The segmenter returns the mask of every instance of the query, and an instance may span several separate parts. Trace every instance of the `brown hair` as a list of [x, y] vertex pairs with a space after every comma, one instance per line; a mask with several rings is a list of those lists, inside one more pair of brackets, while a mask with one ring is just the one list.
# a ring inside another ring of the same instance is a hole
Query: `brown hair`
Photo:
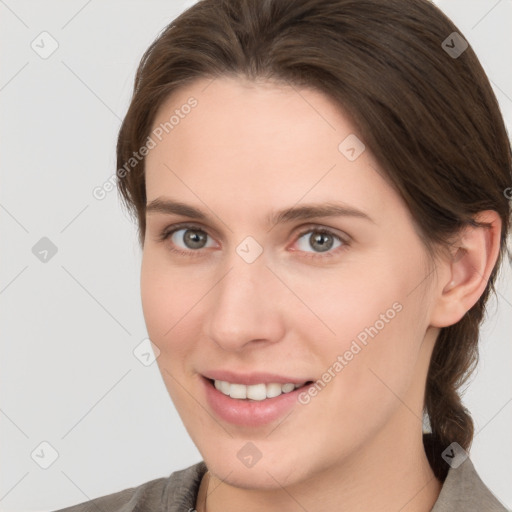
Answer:
[[[431, 256], [450, 247], [451, 239], [466, 225], [485, 226], [474, 221], [473, 215], [484, 210], [496, 210], [502, 221], [500, 252], [484, 292], [474, 306], [455, 324], [441, 329], [430, 363], [425, 392], [425, 408], [433, 432], [424, 445], [435, 475], [444, 480], [448, 468], [440, 453], [454, 441], [469, 450], [473, 437], [473, 422], [459, 395], [459, 389], [477, 364], [479, 327], [505, 251], [510, 221], [510, 205], [504, 192], [512, 183], [511, 147], [497, 101], [486, 76], [470, 45], [458, 57], [447, 51], [445, 40], [454, 48], [453, 32], [461, 32], [436, 6], [426, 0], [201, 0], [171, 22], [144, 53], [136, 74], [132, 100], [119, 132], [117, 147], [118, 189], [125, 205], [138, 222], [140, 245], [144, 244], [146, 195], [143, 158], [126, 173], [126, 163], [148, 138], [157, 111], [169, 94], [199, 78], [227, 75], [245, 77], [251, 80], [263, 79], [316, 89], [329, 97], [348, 114], [365, 143], [386, 173], [386, 177], [405, 201], [412, 214], [416, 228]], [[456, 39], [459, 49], [463, 39]]]

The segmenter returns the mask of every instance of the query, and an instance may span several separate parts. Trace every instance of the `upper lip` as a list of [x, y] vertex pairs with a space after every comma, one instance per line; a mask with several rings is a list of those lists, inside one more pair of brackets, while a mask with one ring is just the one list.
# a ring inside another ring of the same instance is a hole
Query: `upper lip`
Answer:
[[248, 385], [252, 385], [262, 383], [276, 383], [287, 384], [285, 383], [301, 384], [307, 382], [312, 379], [305, 378], [300, 380], [296, 377], [285, 376], [267, 372], [258, 372], [241, 374], [228, 370], [212, 370], [201, 374], [205, 377], [213, 380], [226, 381], [230, 383], [234, 383]]

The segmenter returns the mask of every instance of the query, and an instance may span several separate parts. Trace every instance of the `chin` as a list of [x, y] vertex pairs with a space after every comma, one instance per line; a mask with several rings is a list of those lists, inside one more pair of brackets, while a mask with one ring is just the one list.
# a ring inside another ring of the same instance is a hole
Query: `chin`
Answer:
[[271, 464], [264, 464], [260, 462], [251, 468], [238, 467], [220, 460], [216, 460], [207, 465], [211, 473], [228, 484], [240, 488], [258, 490], [273, 490], [299, 482], [302, 478], [294, 472], [294, 468], [283, 466], [278, 466]]
[[[212, 442], [211, 438], [205, 442], [210, 442], [210, 447], [200, 451], [210, 472], [226, 483], [240, 488], [265, 490], [276, 489], [286, 485], [292, 485], [301, 481], [306, 477], [305, 465], [308, 460], [301, 461], [287, 457], [282, 450], [272, 449], [271, 443], [267, 443], [266, 447], [262, 447], [265, 442], [257, 440], [253, 443], [245, 438], [233, 438], [227, 439], [223, 442]], [[233, 453], [231, 457], [225, 454]], [[256, 447], [261, 446], [261, 450]]]

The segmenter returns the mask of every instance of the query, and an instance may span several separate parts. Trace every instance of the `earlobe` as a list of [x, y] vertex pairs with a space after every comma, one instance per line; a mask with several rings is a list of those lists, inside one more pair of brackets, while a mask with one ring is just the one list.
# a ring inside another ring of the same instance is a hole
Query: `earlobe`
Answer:
[[488, 223], [487, 227], [466, 226], [461, 232], [457, 240], [455, 252], [450, 253], [452, 257], [440, 263], [443, 267], [444, 280], [439, 283], [439, 293], [435, 300], [431, 315], [431, 325], [435, 327], [446, 327], [457, 323], [478, 300], [486, 288], [489, 277], [496, 263], [500, 248], [501, 220], [497, 212], [490, 210], [480, 212], [473, 218], [478, 222]]

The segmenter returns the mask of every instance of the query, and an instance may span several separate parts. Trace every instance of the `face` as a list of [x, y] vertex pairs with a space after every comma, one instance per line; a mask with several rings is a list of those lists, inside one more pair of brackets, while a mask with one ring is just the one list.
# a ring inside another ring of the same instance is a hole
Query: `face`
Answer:
[[[429, 281], [426, 252], [414, 228], [408, 209], [387, 181], [354, 126], [341, 110], [319, 91], [221, 77], [213, 81], [202, 79], [173, 94], [159, 109], [152, 129], [165, 124], [178, 109], [179, 119], [146, 156], [147, 221], [141, 272], [142, 305], [149, 336], [160, 352], [157, 361], [163, 380], [188, 432], [212, 473], [237, 486], [268, 488], [295, 483], [338, 465], [354, 463], [363, 448], [389, 454], [389, 445], [411, 430], [420, 431], [424, 381], [435, 333], [428, 320], [432, 303], [426, 287]], [[192, 96], [197, 103], [193, 108], [184, 108]], [[169, 201], [189, 206], [189, 210], [171, 205]], [[338, 212], [326, 211], [326, 206], [339, 207]]]

